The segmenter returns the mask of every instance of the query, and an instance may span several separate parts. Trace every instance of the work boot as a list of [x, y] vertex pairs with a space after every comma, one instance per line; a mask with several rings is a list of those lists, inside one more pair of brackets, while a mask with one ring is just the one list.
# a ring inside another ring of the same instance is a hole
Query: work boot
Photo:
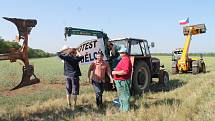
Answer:
[[102, 95], [97, 95], [96, 100], [97, 108], [100, 109], [102, 108]]

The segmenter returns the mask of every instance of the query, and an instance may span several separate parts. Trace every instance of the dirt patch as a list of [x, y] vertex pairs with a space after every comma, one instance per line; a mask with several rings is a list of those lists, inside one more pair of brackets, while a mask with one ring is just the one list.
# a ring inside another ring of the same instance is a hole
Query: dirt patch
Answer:
[[62, 84], [50, 84], [38, 83], [40, 84], [36, 84], [29, 86], [17, 89], [12, 91], [8, 90], [4, 90], [2, 93], [3, 96], [14, 96], [26, 94], [31, 94], [41, 91], [48, 89], [55, 89], [64, 88], [64, 85]]
[[[43, 83], [38, 83], [40, 84], [36, 84], [28, 86], [21, 88], [11, 91], [9, 89], [5, 89], [1, 90], [1, 93], [0, 94], [4, 96], [11, 96], [11, 97], [19, 95], [27, 94], [31, 94], [41, 91], [48, 89], [61, 89], [65, 88], [65, 84], [63, 83], [55, 83], [51, 84]], [[90, 84], [91, 83], [83, 82], [79, 85], [82, 86], [89, 86]]]
[[53, 89], [58, 89], [65, 88], [65, 84], [61, 83], [57, 83], [53, 84], [48, 84], [47, 87]]
[[33, 85], [21, 88], [17, 89], [12, 91], [8, 90], [3, 91], [3, 95], [6, 96], [13, 96], [27, 94], [31, 94], [44, 89], [44, 86], [41, 84], [36, 84], [34, 85]]

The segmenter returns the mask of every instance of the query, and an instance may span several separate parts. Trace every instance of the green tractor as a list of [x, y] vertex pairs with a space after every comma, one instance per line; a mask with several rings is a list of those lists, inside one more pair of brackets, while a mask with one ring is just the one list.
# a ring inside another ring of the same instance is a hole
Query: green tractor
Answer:
[[[151, 46], [149, 46], [148, 41], [143, 39], [130, 38], [126, 38], [110, 40], [106, 33], [105, 33], [101, 31], [84, 29], [74, 28], [70, 27], [66, 27], [65, 30], [65, 37], [73, 35], [82, 35], [93, 36], [97, 36], [98, 40], [103, 40], [104, 44], [105, 52], [104, 52], [107, 58], [107, 61], [112, 61], [110, 58], [110, 51], [108, 47], [108, 42], [110, 42], [119, 47], [125, 47], [128, 49], [128, 53], [130, 56], [133, 68], [132, 79], [132, 84], [131, 89], [132, 95], [141, 94], [145, 91], [150, 89], [149, 87], [153, 80], [153, 78], [158, 78], [158, 83], [168, 87], [169, 83], [169, 76], [168, 72], [164, 69], [164, 66], [160, 64], [160, 60], [157, 58], [151, 56], [149, 48], [154, 47], [154, 43], [151, 43]], [[106, 81], [107, 85], [111, 83], [110, 82], [108, 78]]]

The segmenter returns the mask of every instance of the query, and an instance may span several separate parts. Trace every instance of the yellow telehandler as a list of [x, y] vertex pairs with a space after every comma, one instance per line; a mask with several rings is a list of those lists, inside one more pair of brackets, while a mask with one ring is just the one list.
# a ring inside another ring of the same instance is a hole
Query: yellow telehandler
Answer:
[[186, 35], [186, 40], [184, 46], [184, 48], [179, 48], [175, 49], [172, 53], [172, 72], [173, 74], [182, 73], [192, 72], [193, 74], [197, 74], [201, 72], [205, 73], [206, 72], [206, 68], [205, 63], [202, 57], [202, 54], [200, 58], [190, 58], [188, 54], [191, 40], [192, 36], [192, 35], [203, 34], [201, 33], [206, 33], [206, 28], [205, 24], [199, 24], [195, 25], [187, 26], [183, 27], [183, 33], [185, 37]]

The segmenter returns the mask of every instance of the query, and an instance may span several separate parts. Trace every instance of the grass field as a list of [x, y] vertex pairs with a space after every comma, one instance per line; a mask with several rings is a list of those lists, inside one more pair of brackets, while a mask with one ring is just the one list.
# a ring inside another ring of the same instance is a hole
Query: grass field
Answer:
[[[47, 121], [71, 120], [80, 121], [110, 121], [114, 120], [121, 121], [191, 121], [214, 121], [215, 119], [215, 57], [206, 57], [205, 59], [208, 73], [204, 74], [193, 75], [191, 74], [171, 75], [170, 71], [171, 63], [171, 57], [165, 56], [160, 56], [161, 61], [166, 67], [170, 75], [171, 84], [171, 88], [169, 91], [153, 90], [144, 94], [142, 98], [139, 99], [129, 112], [125, 113], [119, 112], [112, 104], [112, 100], [117, 96], [117, 92], [104, 92], [104, 109], [98, 111], [95, 104], [95, 95], [91, 85], [81, 85], [80, 95], [78, 101], [78, 107], [75, 109], [69, 109], [66, 104], [65, 95], [65, 86], [63, 74], [63, 63], [57, 58], [32, 59], [31, 62], [35, 67], [35, 73], [41, 81], [41, 83], [36, 85], [30, 86], [13, 91], [8, 91], [18, 83], [21, 77], [21, 70], [22, 66], [18, 63], [11, 63], [7, 61], [0, 61], [0, 68], [0, 121], [14, 120]], [[87, 69], [87, 65], [81, 67], [83, 74], [81, 78], [81, 83], [84, 83], [86, 79]], [[152, 85], [154, 89], [156, 87], [160, 88], [159, 85]]]

